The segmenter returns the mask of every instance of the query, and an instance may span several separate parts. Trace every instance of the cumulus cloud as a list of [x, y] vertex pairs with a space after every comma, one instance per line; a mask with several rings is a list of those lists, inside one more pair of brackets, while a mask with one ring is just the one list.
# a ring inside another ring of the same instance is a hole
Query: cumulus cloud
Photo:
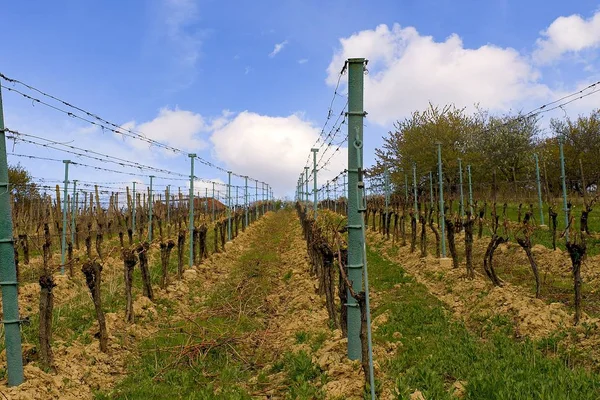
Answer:
[[[276, 117], [261, 115], [248, 111], [244, 111], [236, 116], [228, 123], [213, 133], [210, 139], [214, 146], [214, 154], [216, 158], [224, 162], [230, 169], [266, 182], [272, 186], [276, 195], [293, 193], [293, 186], [307, 160], [311, 147], [318, 137], [319, 129], [309, 122], [296, 114], [285, 117]], [[327, 168], [319, 173], [318, 185], [333, 177], [344, 168], [344, 152], [340, 151], [335, 154]], [[323, 164], [327, 160], [334, 149], [330, 149], [323, 160]]]
[[[150, 121], [138, 124], [134, 121], [127, 122], [122, 126], [123, 128], [140, 132], [148, 138], [188, 151], [202, 150], [207, 147], [207, 143], [199, 137], [200, 133], [210, 129], [205, 120], [201, 115], [190, 111], [181, 110], [177, 108], [173, 109], [167, 107], [160, 109], [157, 117]], [[137, 149], [148, 148], [148, 143], [137, 140], [129, 140], [129, 143]], [[223, 122], [218, 119], [212, 122], [219, 124]]]
[[533, 54], [534, 60], [541, 64], [549, 63], [559, 59], [566, 54], [571, 53], [576, 53], [586, 49], [596, 48], [600, 46], [600, 10], [591, 17], [585, 20], [581, 15], [562, 16], [553, 21], [546, 30], [541, 32], [542, 38], [538, 39], [536, 43], [536, 49]]
[[391, 28], [383, 24], [372, 30], [365, 30], [339, 40], [341, 47], [336, 51], [328, 68], [327, 84], [335, 85], [338, 75], [346, 59], [354, 57], [366, 57], [369, 61], [368, 68], [369, 74], [365, 76], [365, 108], [369, 113], [369, 119], [381, 125], [387, 125], [417, 109], [425, 108], [429, 102], [436, 104], [446, 104], [453, 103], [460, 107], [472, 107], [477, 103], [492, 110], [505, 110], [525, 99], [534, 100], [547, 97], [550, 91], [546, 86], [538, 82], [540, 75], [520, 53], [511, 48], [503, 48], [488, 44], [475, 49], [465, 48], [459, 36], [454, 34], [439, 43], [430, 36], [421, 36], [414, 27], [403, 28], [395, 23]]
[[283, 50], [283, 49], [288, 43], [287, 39], [286, 41], [285, 39], [283, 42], [275, 44], [273, 51], [269, 54], [269, 57], [273, 58], [274, 57]]

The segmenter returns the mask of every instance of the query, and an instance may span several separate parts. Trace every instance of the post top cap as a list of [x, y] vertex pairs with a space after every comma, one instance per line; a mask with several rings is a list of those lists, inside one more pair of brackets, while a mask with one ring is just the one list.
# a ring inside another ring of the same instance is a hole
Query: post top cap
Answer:
[[187, 155], [192, 158], [196, 157], [196, 154], [195, 153], [191, 153]]

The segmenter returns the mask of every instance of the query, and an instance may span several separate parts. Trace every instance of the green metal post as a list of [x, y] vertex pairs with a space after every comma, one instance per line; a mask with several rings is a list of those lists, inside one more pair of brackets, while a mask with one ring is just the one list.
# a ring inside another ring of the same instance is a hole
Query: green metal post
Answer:
[[232, 171], [228, 171], [228, 180], [227, 191], [228, 205], [227, 209], [228, 223], [228, 241], [231, 241], [231, 175]]
[[19, 310], [18, 305], [17, 278], [14, 255], [13, 230], [8, 177], [8, 167], [6, 149], [4, 120], [1, 90], [0, 84], [0, 285], [2, 296], [2, 306], [7, 366], [8, 386], [18, 386], [24, 381]]
[[170, 223], [170, 212], [171, 204], [170, 185], [167, 185], [166, 190], [166, 198], [167, 216], [167, 227]]
[[213, 223], [215, 219], [215, 184], [216, 183], [212, 182], [212, 219]]
[[444, 208], [443, 185], [443, 174], [442, 170], [441, 147], [441, 143], [438, 143], [438, 169], [439, 191], [439, 204], [440, 222], [441, 250], [441, 254], [442, 258], [446, 258], [445, 226], [445, 212]]
[[150, 174], [149, 179], [150, 177], [149, 197], [148, 202], [149, 200], [149, 212], [148, 233], [148, 240], [150, 244], [152, 241], [152, 230], [153, 208], [153, 180], [154, 176]]
[[[364, 77], [366, 61], [364, 58], [352, 58], [347, 60], [348, 70], [348, 140], [351, 145], [348, 148], [348, 204], [348, 277], [355, 292], [363, 291], [363, 277], [365, 284], [364, 290], [365, 296], [368, 356], [371, 399], [375, 400], [375, 388], [372, 353], [369, 290], [368, 284], [365, 236], [364, 219], [363, 212], [367, 210], [364, 205], [363, 158], [363, 121], [366, 114], [363, 109], [364, 95]], [[360, 337], [361, 320], [360, 311], [354, 298], [348, 293], [348, 355], [350, 359], [360, 360], [362, 356]]]
[[462, 165], [462, 161], [459, 157], [458, 161], [459, 167], [459, 171], [460, 199], [459, 206], [461, 218], [464, 218], [464, 201], [463, 184]]
[[408, 202], [409, 198], [408, 191], [408, 176], [406, 172], [404, 170], [405, 184], [405, 201], [407, 208], [408, 206]]
[[69, 160], [62, 160], [65, 165], [64, 191], [63, 199], [62, 216], [62, 235], [61, 258], [61, 275], [63, 275], [65, 270], [64, 265], [65, 265], [66, 251], [66, 242], [67, 220], [67, 202], [68, 178], [68, 167], [71, 161]]
[[309, 172], [309, 167], [305, 167], [305, 202], [306, 206], [308, 204], [309, 186], [309, 182], [308, 175], [309, 177], [308, 170]]
[[469, 165], [467, 165], [468, 180], [469, 190], [469, 202], [470, 212], [472, 216], [474, 212], [473, 206], [474, 204], [473, 202], [472, 183], [471, 166]]
[[77, 180], [73, 180], [73, 192], [72, 196], [71, 213], [71, 243], [73, 247], [75, 243], [75, 229], [76, 215], [77, 209], [76, 192], [76, 188]]
[[544, 217], [543, 203], [542, 196], [541, 183], [539, 165], [538, 155], [534, 153], [534, 157], [536, 166], [536, 178], [537, 184], [538, 198], [540, 213], [540, 224], [545, 226]]
[[327, 209], [330, 209], [330, 194], [329, 181], [327, 181], [326, 186], [326, 205]]
[[256, 219], [258, 219], [258, 215], [259, 211], [258, 206], [258, 180], [255, 180], [255, 211]]
[[262, 212], [264, 216], [265, 212], [265, 200], [266, 202], [265, 193], [265, 183], [263, 182], [261, 182], [262, 204]]
[[189, 196], [189, 267], [191, 268], [193, 265], [193, 252], [194, 242], [193, 238], [194, 224], [194, 178], [195, 180], [194, 171], [194, 160], [197, 155], [192, 153], [188, 155], [190, 159], [191, 163], [190, 183]]
[[317, 217], [317, 207], [318, 203], [317, 194], [317, 155], [318, 149], [315, 148], [311, 149], [311, 150], [313, 154], [313, 193], [314, 197], [313, 204], [314, 218], [316, 221]]
[[385, 168], [384, 173], [384, 180], [385, 200], [385, 205], [386, 225], [387, 223], [387, 217], [390, 199], [389, 180], [389, 172], [387, 168]]
[[249, 219], [248, 214], [249, 203], [248, 200], [248, 176], [245, 176], [245, 191], [244, 196], [245, 202], [244, 200], [245, 208], [245, 225], [248, 226]]
[[[413, 185], [414, 205], [414, 209], [415, 215], [419, 215], [418, 204], [417, 181], [416, 180], [416, 163], [413, 162], [413, 167], [412, 165], [413, 173]], [[416, 217], [417, 219], [418, 221], [418, 217]]]
[[[133, 184], [132, 197], [132, 231], [134, 235], [136, 231], [136, 193], [135, 189], [136, 183], [134, 180]], [[87, 197], [87, 192], [86, 194], [86, 199]]]
[[567, 201], [566, 176], [565, 171], [564, 152], [563, 148], [564, 138], [562, 135], [559, 138], [559, 146], [561, 169], [561, 174], [563, 197], [563, 203], [565, 219], [565, 239], [567, 243], [569, 240], [569, 233], [567, 228], [569, 225], [569, 219]]
[[333, 194], [334, 202], [334, 213], [337, 213], [337, 204], [338, 200], [337, 195], [337, 177], [334, 181], [334, 196]]
[[432, 211], [434, 208], [434, 199], [433, 180], [433, 176], [432, 171], [429, 172], [430, 188], [430, 207]]
[[205, 187], [205, 219], [208, 215], [208, 189], [209, 188]]
[[[348, 277], [355, 292], [361, 292], [363, 288], [363, 268], [364, 262], [362, 252], [363, 246], [361, 224], [363, 216], [359, 210], [359, 193], [358, 184], [360, 179], [358, 171], [362, 169], [363, 137], [363, 119], [365, 114], [363, 108], [364, 59], [349, 59], [348, 100], [348, 140], [350, 144], [348, 148], [348, 248]], [[360, 310], [355, 299], [348, 292], [347, 299], [347, 313], [348, 357], [352, 360], [361, 360], [361, 346], [360, 335], [361, 319]]]

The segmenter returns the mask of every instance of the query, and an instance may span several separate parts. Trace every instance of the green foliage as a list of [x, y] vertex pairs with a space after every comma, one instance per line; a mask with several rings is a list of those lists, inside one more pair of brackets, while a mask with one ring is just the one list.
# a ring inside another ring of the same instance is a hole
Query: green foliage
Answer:
[[[537, 118], [525, 117], [521, 114], [495, 116], [484, 110], [470, 114], [451, 105], [442, 108], [430, 104], [424, 111], [416, 111], [409, 117], [394, 124], [395, 129], [389, 132], [381, 149], [376, 149], [377, 164], [373, 172], [381, 172], [385, 164], [390, 168], [392, 181], [401, 187], [404, 183], [404, 171], [412, 172], [412, 164], [416, 162], [418, 177], [423, 176], [429, 171], [437, 171], [437, 143], [442, 145], [442, 161], [446, 185], [458, 184], [458, 158], [462, 159], [463, 165], [472, 165], [472, 178], [477, 189], [477, 184], [491, 184], [494, 170], [497, 174], [497, 183], [502, 190], [513, 191], [512, 183], [535, 182], [535, 166], [533, 154], [539, 153], [542, 180], [546, 178], [552, 197], [560, 194], [559, 146], [557, 136], [564, 137], [565, 168], [569, 190], [583, 193], [581, 173], [583, 169], [587, 190], [593, 189], [600, 179], [600, 167], [596, 161], [600, 156], [600, 110], [596, 110], [587, 116], [583, 115], [576, 118], [555, 119], [551, 121], [552, 137], [541, 138], [541, 131]], [[543, 173], [546, 165], [547, 176]]]
[[26, 169], [18, 163], [17, 165], [8, 165], [8, 175], [11, 192], [15, 202], [21, 203], [40, 195], [36, 184], [32, 182], [32, 177]]

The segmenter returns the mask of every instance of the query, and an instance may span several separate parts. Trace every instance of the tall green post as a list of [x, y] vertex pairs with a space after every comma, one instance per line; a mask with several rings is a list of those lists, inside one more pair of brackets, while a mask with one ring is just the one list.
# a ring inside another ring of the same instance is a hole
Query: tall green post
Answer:
[[337, 194], [337, 176], [334, 181], [334, 192], [333, 196], [334, 200], [334, 213], [337, 213], [337, 205], [338, 201]]
[[212, 182], [212, 220], [214, 223], [215, 217], [215, 182]]
[[[413, 162], [413, 167], [412, 165], [413, 173], [413, 185], [414, 205], [414, 209], [415, 215], [419, 215], [418, 204], [418, 194], [417, 190], [416, 169], [416, 163]], [[418, 221], [418, 217], [416, 217], [417, 219]]]
[[309, 167], [305, 167], [305, 200], [304, 200], [306, 205], [308, 204], [309, 188], [309, 178], [308, 180], [309, 175], [308, 170], [309, 172]]
[[544, 218], [543, 202], [542, 197], [541, 183], [539, 166], [539, 162], [537, 153], [534, 153], [534, 156], [536, 168], [536, 178], [537, 184], [538, 198], [540, 213], [540, 223], [543, 227], [545, 225]]
[[63, 199], [62, 216], [62, 235], [61, 258], [61, 275], [64, 274], [65, 269], [66, 249], [66, 243], [67, 221], [67, 212], [68, 214], [67, 204], [68, 178], [68, 168], [71, 161], [69, 160], [62, 160], [65, 165], [64, 191]]
[[563, 146], [564, 142], [564, 138], [561, 134], [559, 137], [559, 148], [560, 156], [561, 172], [561, 176], [563, 196], [563, 204], [565, 219], [565, 239], [568, 243], [569, 239], [569, 233], [567, 228], [569, 225], [569, 212], [567, 202], [566, 176], [565, 172], [564, 151]]
[[228, 223], [228, 241], [231, 241], [231, 175], [232, 171], [228, 171], [228, 180], [227, 191], [228, 205], [227, 209]]
[[263, 182], [261, 183], [262, 195], [262, 211], [263, 215], [266, 213], [265, 206], [266, 199], [265, 194], [265, 183]]
[[13, 229], [10, 199], [10, 189], [8, 179], [8, 169], [6, 149], [4, 121], [1, 88], [0, 84], [0, 285], [2, 296], [2, 302], [3, 318], [7, 366], [8, 386], [18, 386], [24, 381], [20, 325], [17, 290], [18, 285], [14, 254]]
[[208, 216], [208, 187], [205, 187], [205, 203], [204, 201], [205, 209], [205, 218], [209, 217]]
[[441, 247], [441, 257], [444, 258], [446, 257], [445, 226], [445, 212], [444, 208], [443, 185], [442, 158], [441, 157], [441, 143], [438, 143], [438, 169], [439, 191], [439, 201], [440, 225]]
[[406, 172], [404, 170], [405, 186], [405, 199], [406, 207], [408, 208], [409, 195], [408, 188], [408, 176]]
[[244, 197], [245, 217], [245, 226], [248, 226], [249, 219], [248, 216], [248, 210], [249, 206], [248, 197], [248, 176], [245, 176], [245, 188]]
[[170, 185], [167, 185], [166, 190], [166, 199], [167, 217], [167, 227], [170, 223], [170, 214], [171, 202]]
[[330, 209], [330, 204], [329, 206], [330, 200], [330, 194], [329, 181], [327, 181], [326, 186], [326, 202], [325, 200], [326, 208], [329, 209]]
[[318, 149], [316, 148], [311, 149], [311, 150], [313, 154], [313, 198], [314, 196], [313, 203], [314, 218], [316, 221], [317, 217], [317, 207], [318, 203], [317, 194], [317, 155]]
[[188, 155], [191, 163], [189, 199], [189, 268], [193, 267], [193, 261], [194, 263], [193, 255], [194, 239], [193, 241], [194, 221], [194, 178], [195, 180], [194, 171], [194, 160], [197, 155], [192, 153]]
[[430, 209], [433, 210], [434, 208], [434, 199], [433, 180], [433, 175], [432, 171], [429, 172], [430, 190]]
[[460, 192], [459, 210], [461, 218], [464, 218], [464, 201], [463, 184], [462, 165], [462, 161], [459, 157], [458, 161], [459, 167], [459, 194]]
[[258, 204], [258, 180], [255, 180], [255, 220], [259, 219], [258, 218], [259, 211]]
[[386, 220], [385, 224], [387, 224], [387, 217], [389, 206], [390, 199], [389, 176], [389, 172], [387, 168], [387, 166], [384, 171], [384, 180], [385, 200], [385, 210]]
[[77, 206], [76, 193], [76, 188], [77, 180], [74, 180], [73, 183], [72, 203], [71, 206], [71, 243], [73, 247], [75, 243], [75, 235]]
[[[355, 292], [363, 292], [363, 248], [364, 244], [363, 240], [362, 223], [363, 216], [359, 208], [359, 191], [358, 184], [362, 179], [362, 172], [363, 150], [363, 121], [365, 114], [363, 110], [364, 58], [348, 60], [348, 141], [348, 193], [348, 277]], [[359, 307], [355, 300], [348, 291], [347, 298], [347, 315], [348, 357], [352, 360], [361, 360], [361, 343], [360, 339], [361, 315]]]
[[471, 166], [467, 165], [468, 180], [469, 190], [469, 203], [470, 213], [472, 216], [474, 212], [473, 205], [473, 198], [472, 187], [472, 183]]
[[136, 229], [136, 191], [135, 189], [136, 183], [134, 180], [133, 184], [132, 195], [132, 234], [135, 235]]
[[153, 180], [154, 176], [150, 174], [149, 179], [150, 177], [149, 198], [148, 200], [149, 204], [149, 212], [148, 233], [148, 240], [150, 244], [152, 241], [152, 230], [153, 208]]

